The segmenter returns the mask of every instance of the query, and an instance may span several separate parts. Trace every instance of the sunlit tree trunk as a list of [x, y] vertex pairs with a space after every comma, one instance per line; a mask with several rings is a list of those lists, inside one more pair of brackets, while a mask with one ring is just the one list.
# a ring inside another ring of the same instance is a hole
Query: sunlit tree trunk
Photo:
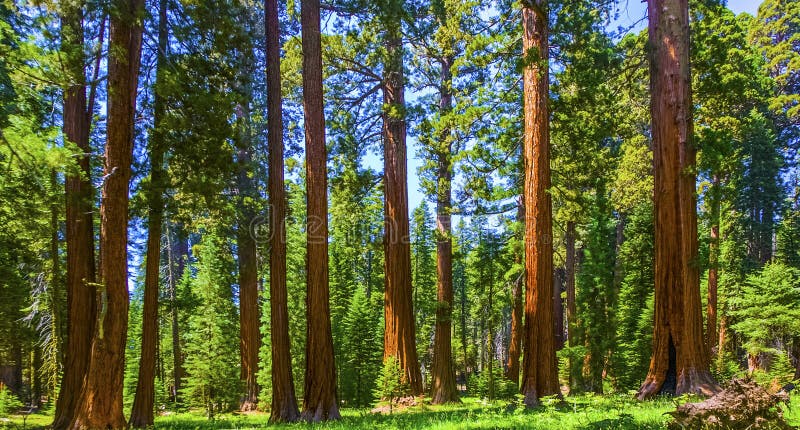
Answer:
[[415, 326], [412, 299], [411, 266], [410, 257], [407, 177], [407, 158], [402, 35], [401, 34], [400, 4], [388, 5], [384, 15], [386, 60], [384, 66], [383, 99], [384, 104], [383, 119], [385, 218], [384, 248], [385, 252], [385, 306], [384, 361], [394, 356], [398, 360], [412, 395], [419, 395], [423, 392], [420, 368], [416, 353]]
[[270, 218], [270, 306], [272, 374], [272, 398], [270, 422], [291, 422], [299, 419], [299, 414], [293, 380], [289, 338], [286, 275], [286, 232], [285, 228], [286, 206], [286, 195], [284, 186], [283, 135], [280, 64], [280, 30], [277, 0], [265, 0], [267, 48], [267, 80], [269, 171], [268, 186], [271, 211]]
[[336, 381], [329, 301], [327, 183], [325, 130], [320, 23], [320, 0], [303, 0], [301, 10], [303, 65], [303, 91], [306, 152], [307, 217], [307, 292], [306, 305], [307, 329], [305, 385], [302, 416], [305, 420], [316, 422], [340, 418], [336, 396]]
[[522, 7], [524, 72], [523, 78], [524, 128], [523, 152], [524, 164], [524, 199], [526, 207], [525, 232], [526, 297], [525, 310], [525, 331], [523, 361], [522, 391], [526, 407], [538, 406], [540, 397], [559, 394], [553, 325], [552, 214], [551, 199], [548, 190], [550, 186], [550, 165], [548, 95], [549, 88], [548, 55], [547, 0], [523, 1]]
[[165, 110], [163, 97], [158, 93], [159, 84], [163, 84], [163, 79], [167, 46], [167, 0], [159, 0], [158, 49], [156, 71], [156, 90], [154, 96], [154, 128], [150, 141], [150, 155], [151, 169], [150, 188], [148, 192], [148, 237], [147, 241], [142, 329], [141, 351], [136, 392], [129, 422], [131, 428], [146, 428], [154, 425], [155, 371], [158, 338], [158, 306], [161, 251], [161, 233], [163, 217], [163, 196], [165, 176], [164, 167], [164, 145], [161, 128]]
[[[452, 358], [452, 312], [454, 296], [453, 289], [452, 264], [451, 195], [452, 171], [451, 153], [452, 149], [452, 137], [449, 125], [442, 131], [439, 143], [437, 179], [437, 280], [437, 301], [432, 374], [431, 403], [438, 404], [459, 401]], [[440, 87], [440, 112], [442, 117], [446, 117], [452, 110], [452, 96], [451, 92], [452, 78], [450, 69], [454, 60], [450, 57], [444, 57], [440, 62], [442, 76]]]
[[61, 48], [64, 52], [62, 59], [71, 85], [64, 91], [63, 122], [63, 131], [67, 140], [75, 144], [82, 153], [77, 159], [81, 174], [67, 175], [65, 180], [66, 206], [66, 242], [67, 264], [66, 288], [67, 294], [67, 342], [64, 354], [64, 368], [52, 426], [56, 430], [67, 428], [74, 416], [78, 399], [89, 364], [91, 348], [91, 335], [95, 322], [95, 264], [93, 218], [93, 189], [91, 181], [89, 129], [87, 106], [84, 43], [83, 12], [80, 4], [64, 3], [61, 12]]
[[692, 116], [689, 59], [689, 35], [688, 0], [648, 0], [650, 53], [650, 81], [655, 193], [655, 303], [653, 349], [649, 372], [637, 395], [641, 399], [649, 398], [661, 392], [714, 394], [719, 388], [709, 372], [706, 344], [703, 335], [703, 322], [700, 303], [695, 185], [695, 168], [696, 150], [692, 144]]
[[142, 30], [141, 20], [144, 4], [143, 0], [116, 0], [113, 5], [115, 12], [111, 16], [108, 69], [107, 138], [102, 192], [100, 244], [101, 254], [100, 273], [97, 291], [97, 322], [92, 339], [91, 357], [86, 379], [76, 412], [70, 427], [74, 429], [89, 428], [124, 428], [126, 424], [122, 409], [124, 362], [128, 313], [127, 248], [128, 200], [131, 170], [136, 92], [141, 50]]

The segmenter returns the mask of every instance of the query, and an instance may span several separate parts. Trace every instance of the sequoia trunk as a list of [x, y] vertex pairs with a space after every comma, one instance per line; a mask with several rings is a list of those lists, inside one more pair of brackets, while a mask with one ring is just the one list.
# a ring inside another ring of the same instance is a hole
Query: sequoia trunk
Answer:
[[272, 398], [270, 422], [291, 422], [299, 419], [299, 414], [294, 387], [290, 350], [288, 320], [286, 273], [286, 232], [285, 228], [286, 200], [284, 181], [282, 104], [281, 95], [279, 21], [277, 0], [265, 0], [267, 48], [267, 79], [269, 170], [268, 186], [271, 210], [270, 219], [270, 306], [272, 373]]
[[691, 90], [690, 85], [688, 0], [649, 0], [650, 82], [652, 128], [654, 161], [655, 255], [655, 297], [653, 351], [648, 375], [638, 393], [640, 399], [649, 398], [661, 392], [680, 394], [695, 393], [710, 395], [719, 390], [709, 371], [706, 345], [704, 341], [699, 285], [695, 182], [696, 150], [692, 144]]
[[306, 313], [307, 319], [306, 369], [303, 408], [302, 416], [305, 420], [316, 422], [340, 418], [336, 396], [336, 381], [329, 301], [328, 256], [327, 170], [326, 166], [327, 158], [325, 132], [320, 22], [320, 0], [303, 0], [301, 10], [303, 62], [303, 93], [306, 158], [307, 214], [307, 259], [306, 263], [307, 279]]
[[524, 123], [523, 155], [524, 161], [524, 199], [526, 207], [525, 230], [526, 299], [525, 308], [525, 330], [522, 385], [525, 406], [530, 407], [538, 405], [540, 397], [559, 394], [553, 324], [552, 216], [551, 200], [549, 192], [550, 180], [548, 94], [549, 89], [548, 54], [547, 0], [523, 2], [522, 12], [523, 30], [523, 55], [525, 62], [523, 81]]
[[416, 353], [414, 316], [413, 312], [409, 232], [407, 174], [407, 160], [403, 62], [403, 52], [400, 15], [397, 10], [398, 4], [387, 9], [384, 16], [386, 59], [384, 66], [383, 93], [384, 194], [385, 226], [384, 242], [385, 258], [385, 304], [384, 361], [395, 356], [403, 371], [405, 380], [412, 395], [419, 395], [423, 392], [421, 374]]
[[[452, 264], [451, 198], [452, 170], [451, 162], [452, 140], [450, 127], [445, 127], [441, 133], [438, 150], [437, 191], [437, 297], [436, 318], [432, 372], [431, 403], [438, 404], [459, 401], [452, 358], [452, 312], [454, 296], [453, 289]], [[452, 96], [451, 92], [452, 78], [450, 70], [453, 62], [453, 58], [445, 56], [440, 62], [441, 73], [440, 94], [440, 115], [445, 118], [452, 109]]]
[[75, 416], [78, 400], [89, 365], [91, 350], [91, 335], [95, 322], [95, 263], [93, 217], [93, 189], [91, 181], [89, 130], [84, 65], [86, 60], [83, 52], [84, 42], [83, 13], [80, 5], [67, 4], [63, 5], [61, 18], [63, 61], [72, 84], [64, 91], [63, 130], [67, 140], [77, 145], [81, 153], [77, 159], [81, 175], [67, 175], [65, 179], [67, 276], [66, 280], [67, 302], [67, 343], [64, 355], [64, 369], [52, 427], [56, 430], [65, 429]]
[[151, 179], [148, 194], [149, 212], [148, 225], [142, 329], [141, 353], [136, 392], [129, 422], [131, 428], [143, 428], [152, 427], [154, 423], [155, 376], [155, 371], [158, 336], [158, 312], [159, 280], [161, 253], [161, 233], [163, 217], [164, 167], [164, 145], [161, 128], [165, 110], [163, 97], [159, 95], [158, 89], [163, 80], [167, 46], [167, 0], [159, 0], [158, 47], [156, 77], [156, 90], [154, 96], [154, 128], [150, 140]]
[[110, 32], [108, 69], [107, 138], [102, 192], [100, 244], [101, 254], [100, 275], [97, 290], [97, 320], [92, 339], [90, 364], [76, 413], [70, 425], [72, 429], [91, 428], [122, 428], [126, 426], [122, 406], [124, 364], [128, 311], [127, 251], [128, 198], [132, 156], [136, 91], [141, 49], [142, 27], [140, 21], [144, 4], [143, 0], [116, 0], [114, 6], [117, 13], [112, 14]]

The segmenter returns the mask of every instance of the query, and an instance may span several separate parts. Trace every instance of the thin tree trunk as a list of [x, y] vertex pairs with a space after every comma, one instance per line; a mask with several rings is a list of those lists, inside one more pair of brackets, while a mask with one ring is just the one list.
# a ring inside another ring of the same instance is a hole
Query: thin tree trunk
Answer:
[[148, 237], [147, 241], [141, 347], [141, 353], [136, 390], [129, 423], [131, 428], [146, 428], [154, 425], [155, 371], [158, 337], [158, 301], [160, 285], [161, 239], [163, 216], [163, 197], [165, 176], [164, 167], [164, 145], [161, 128], [165, 110], [164, 101], [158, 90], [163, 83], [168, 38], [167, 19], [167, 0], [159, 0], [158, 49], [156, 71], [156, 90], [154, 96], [154, 129], [151, 135], [150, 146], [151, 175], [148, 193]]
[[[567, 339], [569, 347], [573, 347], [579, 344], [577, 325], [576, 280], [576, 221], [568, 221], [565, 234], [566, 250], [565, 268], [566, 274], [567, 310], [566, 314], [567, 326]], [[569, 381], [570, 393], [575, 393], [583, 389], [583, 384], [582, 363], [576, 361], [574, 357], [570, 356], [569, 361]]]
[[550, 164], [548, 98], [549, 79], [548, 68], [548, 43], [547, 0], [536, 0], [523, 3], [522, 11], [523, 31], [523, 56], [529, 62], [525, 65], [523, 78], [524, 94], [524, 137], [523, 146], [524, 168], [524, 189], [526, 209], [525, 234], [525, 255], [526, 273], [525, 336], [523, 363], [522, 392], [526, 407], [538, 406], [540, 397], [560, 394], [554, 345], [552, 296], [553, 292], [552, 249], [552, 211], [550, 193]]
[[649, 398], [661, 392], [712, 394], [718, 391], [719, 387], [709, 372], [706, 343], [704, 342], [699, 287], [699, 273], [696, 263], [698, 254], [695, 185], [695, 165], [696, 151], [692, 143], [691, 89], [690, 85], [688, 0], [648, 0], [651, 71], [651, 108], [654, 155], [655, 211], [655, 303], [653, 353], [648, 374], [638, 393], [640, 399]]
[[109, 49], [113, 54], [108, 59], [108, 104], [107, 137], [102, 195], [100, 244], [101, 254], [100, 276], [97, 291], [97, 322], [92, 339], [91, 357], [83, 391], [79, 400], [75, 416], [70, 424], [72, 429], [91, 428], [124, 428], [126, 424], [122, 409], [122, 400], [125, 348], [128, 312], [127, 263], [127, 241], [128, 201], [133, 145], [135, 102], [141, 50], [142, 30], [140, 19], [144, 5], [143, 0], [116, 0], [114, 6], [118, 13], [112, 14]]
[[327, 159], [325, 131], [320, 23], [320, 0], [303, 0], [301, 10], [303, 65], [303, 89], [306, 154], [307, 217], [307, 294], [306, 301], [307, 331], [305, 384], [302, 416], [305, 420], [316, 422], [340, 418], [336, 396], [336, 377], [329, 302], [328, 254], [327, 171], [326, 167]]
[[[452, 269], [452, 240], [451, 217], [452, 205], [451, 198], [452, 167], [451, 163], [452, 139], [449, 125], [442, 130], [438, 155], [437, 220], [437, 303], [432, 376], [431, 403], [438, 404], [459, 401], [452, 356], [452, 311], [454, 299]], [[452, 110], [452, 97], [451, 90], [452, 78], [450, 70], [453, 58], [445, 56], [440, 63], [442, 78], [440, 93], [440, 109], [442, 117], [446, 117]]]
[[795, 371], [794, 375], [793, 380], [800, 380], [800, 336], [795, 336], [793, 340], [792, 350], [792, 354], [794, 359]]
[[93, 217], [93, 189], [91, 181], [89, 127], [87, 108], [83, 26], [83, 13], [81, 5], [64, 4], [62, 8], [61, 27], [61, 49], [66, 52], [63, 57], [67, 75], [72, 83], [64, 92], [63, 129], [66, 139], [75, 144], [81, 152], [78, 161], [81, 173], [77, 175], [67, 175], [65, 181], [67, 274], [66, 279], [67, 303], [67, 342], [64, 354], [64, 369], [52, 427], [56, 430], [66, 429], [75, 415], [78, 400], [89, 365], [91, 350], [91, 336], [95, 323], [95, 263]]
[[[57, 350], [57, 358], [58, 369], [64, 366], [65, 343], [66, 329], [65, 320], [63, 312], [61, 289], [63, 288], [61, 273], [61, 263], [59, 247], [60, 238], [59, 237], [59, 217], [60, 201], [54, 200], [51, 206], [51, 218], [50, 222], [51, 234], [50, 247], [52, 271], [51, 275], [49, 293], [50, 306], [52, 310], [53, 317], [52, 326], [54, 340]], [[56, 169], [51, 169], [51, 186], [54, 191], [58, 188], [58, 179]], [[54, 389], [56, 387], [48, 387], [48, 393]], [[46, 380], [51, 381], [50, 376]]]
[[384, 248], [385, 252], [385, 306], [384, 361], [396, 356], [412, 395], [421, 395], [423, 391], [420, 369], [416, 353], [415, 326], [412, 299], [411, 266], [410, 259], [407, 178], [407, 160], [403, 62], [403, 51], [399, 10], [400, 5], [389, 6], [384, 17], [386, 60], [384, 67], [383, 98], [384, 105], [383, 120], [385, 216]]
[[706, 341], [709, 358], [713, 358], [715, 348], [718, 342], [717, 325], [718, 303], [719, 231], [720, 203], [719, 194], [720, 180], [718, 175], [714, 175], [712, 179], [711, 189], [709, 193], [709, 198], [711, 206], [711, 225], [709, 249], [709, 267], [707, 289], [708, 287], [707, 299], [706, 320], [707, 324], [706, 335]]
[[[247, 200], [257, 198], [256, 187], [249, 175], [252, 167], [252, 145], [251, 141], [249, 100], [252, 95], [252, 86], [247, 75], [244, 93], [248, 96], [240, 105], [239, 134], [237, 141], [238, 186], [240, 191], [237, 237], [237, 245], [239, 276], [240, 330], [240, 347], [241, 379], [244, 380], [245, 394], [240, 405], [240, 411], [252, 411], [257, 409], [259, 388], [257, 380], [258, 364], [258, 354], [260, 347], [260, 315], [258, 303], [258, 286], [257, 245], [249, 226], [254, 219], [254, 211], [248, 205]], [[245, 59], [245, 74], [249, 74], [249, 59]]]
[[[522, 327], [524, 306], [523, 299], [523, 284], [525, 277], [524, 268], [523, 271], [512, 284], [511, 301], [511, 330], [508, 355], [506, 378], [514, 382], [515, 386], [519, 388], [519, 377], [520, 365], [519, 361], [522, 347], [523, 325]], [[525, 217], [524, 199], [520, 195], [520, 200], [518, 206], [518, 218], [517, 222], [524, 223]], [[516, 257], [515, 263], [521, 266], [523, 264], [522, 255], [522, 249], [517, 249], [515, 253]]]
[[269, 170], [268, 186], [271, 210], [270, 219], [270, 302], [272, 375], [272, 398], [270, 422], [293, 422], [299, 418], [299, 414], [294, 386], [289, 339], [286, 274], [286, 232], [285, 228], [286, 206], [286, 197], [284, 181], [282, 104], [281, 99], [280, 48], [278, 9], [277, 0], [265, 0], [267, 49], [267, 75]]
[[553, 325], [554, 333], [555, 349], [560, 351], [564, 346], [564, 309], [563, 302], [561, 298], [561, 294], [564, 283], [564, 280], [566, 276], [564, 268], [559, 268], [555, 270], [553, 280], [553, 295], [552, 297], [553, 303], [554, 327]]

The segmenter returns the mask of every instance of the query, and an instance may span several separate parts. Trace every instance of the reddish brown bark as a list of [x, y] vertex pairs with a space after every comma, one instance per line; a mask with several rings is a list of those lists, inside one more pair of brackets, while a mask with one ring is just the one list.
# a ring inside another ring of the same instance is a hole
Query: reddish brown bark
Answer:
[[144, 4], [142, 0], [117, 0], [114, 5], [116, 11], [111, 18], [108, 69], [108, 104], [107, 137], [102, 195], [100, 240], [101, 258], [99, 282], [97, 289], [97, 322], [92, 339], [92, 350], [88, 372], [75, 416], [69, 426], [74, 429], [89, 428], [122, 428], [126, 426], [122, 408], [122, 396], [125, 348], [128, 313], [127, 263], [127, 233], [129, 184], [131, 172], [136, 91], [141, 49], [142, 29], [140, 21]]
[[[525, 274], [523, 268], [523, 272], [517, 277], [512, 286], [511, 299], [511, 327], [506, 374], [506, 378], [514, 382], [517, 387], [519, 386], [519, 379], [520, 365], [519, 361], [522, 348], [523, 325], [524, 310], [523, 295]], [[525, 217], [525, 211], [524, 202], [521, 197], [518, 207], [518, 222], [524, 223]], [[516, 257], [516, 264], [522, 265], [522, 249], [517, 249], [515, 253]]]
[[307, 214], [307, 295], [306, 299], [307, 331], [305, 384], [302, 417], [306, 420], [316, 422], [340, 418], [336, 397], [336, 381], [329, 301], [328, 257], [327, 182], [325, 130], [320, 23], [320, 0], [303, 0], [301, 10], [303, 61], [303, 89], [306, 154]]
[[[432, 366], [431, 403], [438, 404], [459, 401], [452, 358], [452, 312], [454, 296], [452, 270], [452, 239], [451, 218], [452, 204], [451, 200], [452, 166], [451, 156], [452, 146], [451, 130], [448, 126], [443, 129], [440, 138], [438, 155], [437, 186], [437, 302], [433, 360]], [[452, 95], [451, 91], [452, 77], [450, 70], [453, 58], [445, 56], [440, 62], [441, 73], [440, 98], [440, 111], [443, 118], [452, 111]]]
[[286, 216], [286, 198], [284, 184], [283, 135], [281, 92], [279, 23], [277, 0], [265, 0], [267, 48], [267, 79], [269, 170], [268, 186], [271, 210], [270, 219], [270, 306], [272, 374], [272, 397], [270, 422], [291, 422], [299, 419], [299, 414], [293, 380], [289, 338], [286, 275], [286, 233], [284, 220]]
[[413, 312], [409, 232], [407, 174], [407, 159], [403, 61], [403, 53], [400, 17], [393, 6], [384, 15], [386, 59], [384, 67], [383, 98], [384, 102], [383, 123], [384, 163], [384, 215], [385, 230], [384, 239], [385, 261], [385, 303], [384, 362], [390, 357], [396, 357], [404, 373], [404, 377], [412, 395], [419, 395], [423, 393], [421, 373], [416, 353], [414, 316]]
[[158, 87], [163, 81], [167, 43], [167, 0], [159, 0], [158, 47], [156, 77], [156, 90], [154, 96], [154, 129], [151, 134], [150, 143], [151, 178], [148, 193], [148, 230], [142, 324], [141, 354], [138, 373], [137, 386], [129, 423], [131, 428], [146, 428], [154, 425], [155, 373], [158, 333], [158, 301], [160, 285], [161, 237], [163, 216], [164, 166], [164, 146], [161, 129], [165, 108], [163, 97], [158, 92]]
[[524, 126], [523, 154], [524, 162], [524, 199], [526, 207], [525, 232], [526, 295], [525, 312], [525, 331], [523, 361], [522, 391], [526, 407], [539, 405], [539, 397], [560, 394], [553, 332], [552, 213], [551, 200], [548, 190], [550, 186], [550, 164], [548, 98], [549, 85], [548, 54], [547, 0], [523, 1], [522, 13], [523, 29], [523, 54], [526, 61], [523, 78]]
[[92, 338], [87, 334], [93, 332], [95, 321], [95, 264], [93, 218], [93, 188], [91, 182], [89, 130], [89, 116], [87, 109], [84, 45], [83, 13], [80, 5], [65, 4], [62, 8], [61, 29], [63, 60], [69, 80], [72, 84], [64, 91], [63, 129], [66, 139], [77, 145], [82, 154], [77, 158], [80, 169], [80, 174], [67, 175], [65, 179], [66, 207], [66, 237], [67, 269], [66, 283], [67, 297], [67, 343], [64, 355], [64, 369], [52, 427], [57, 430], [67, 428], [75, 413], [78, 399], [89, 364]]
[[703, 336], [703, 323], [700, 303], [695, 185], [695, 168], [696, 150], [692, 144], [691, 89], [690, 85], [688, 0], [648, 0], [649, 22], [652, 132], [654, 153], [655, 215], [655, 302], [653, 350], [649, 372], [637, 396], [641, 399], [648, 398], [661, 392], [712, 394], [720, 389], [709, 372], [706, 346]]

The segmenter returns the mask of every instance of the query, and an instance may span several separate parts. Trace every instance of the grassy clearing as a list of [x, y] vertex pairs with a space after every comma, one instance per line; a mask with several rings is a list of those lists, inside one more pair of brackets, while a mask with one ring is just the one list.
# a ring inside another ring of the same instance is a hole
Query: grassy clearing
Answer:
[[[462, 404], [438, 406], [427, 405], [394, 412], [390, 415], [371, 414], [368, 410], [344, 409], [342, 421], [312, 425], [302, 424], [268, 425], [268, 414], [227, 414], [210, 421], [201, 414], [187, 413], [162, 415], [156, 418], [156, 428], [181, 430], [208, 429], [257, 429], [269, 427], [273, 428], [354, 429], [374, 430], [389, 429], [555, 429], [664, 429], [670, 417], [664, 413], [675, 408], [677, 399], [663, 398], [645, 402], [634, 401], [631, 396], [585, 396], [569, 397], [563, 402], [551, 401], [536, 410], [525, 410], [505, 402], [487, 403], [474, 398], [466, 398]], [[14, 416], [8, 421], [0, 421], [0, 429], [42, 429], [51, 422], [52, 417], [44, 412], [28, 416], [24, 424], [22, 416]], [[785, 413], [790, 424], [800, 427], [800, 398], [795, 397]]]

